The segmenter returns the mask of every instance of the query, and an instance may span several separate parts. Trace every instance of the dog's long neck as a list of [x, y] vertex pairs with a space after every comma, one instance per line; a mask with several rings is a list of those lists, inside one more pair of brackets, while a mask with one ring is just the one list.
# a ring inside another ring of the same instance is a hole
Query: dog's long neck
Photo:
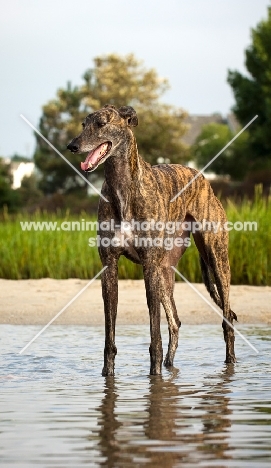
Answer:
[[105, 178], [118, 216], [120, 220], [131, 220], [134, 214], [133, 211], [133, 206], [135, 191], [143, 182], [144, 173], [147, 165], [145, 161], [139, 156], [136, 141], [131, 130], [130, 134], [126, 141], [119, 144], [113, 155], [105, 162]]

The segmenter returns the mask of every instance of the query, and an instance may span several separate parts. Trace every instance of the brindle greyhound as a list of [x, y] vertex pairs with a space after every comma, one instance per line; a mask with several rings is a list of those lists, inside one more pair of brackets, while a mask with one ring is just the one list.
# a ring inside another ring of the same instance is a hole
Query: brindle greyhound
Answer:
[[[103, 376], [114, 375], [114, 363], [117, 350], [115, 343], [115, 326], [117, 313], [118, 291], [118, 258], [123, 255], [134, 262], [142, 265], [149, 311], [151, 342], [149, 350], [150, 354], [150, 374], [160, 374], [163, 355], [160, 331], [160, 303], [164, 307], [167, 318], [169, 331], [169, 343], [164, 365], [168, 367], [173, 366], [173, 361], [178, 343], [179, 328], [181, 323], [178, 317], [173, 295], [174, 283], [174, 272], [171, 266], [175, 267], [187, 248], [186, 240], [190, 235], [191, 221], [200, 222], [204, 220], [220, 222], [221, 227], [227, 220], [223, 207], [214, 194], [208, 181], [194, 169], [177, 164], [166, 164], [151, 166], [138, 154], [136, 140], [131, 128], [139, 123], [135, 110], [129, 106], [117, 109], [113, 106], [107, 105], [101, 109], [87, 116], [84, 121], [82, 133], [73, 139], [67, 148], [75, 153], [88, 152], [85, 162], [80, 165], [85, 172], [93, 172], [99, 164], [104, 163], [105, 180], [101, 192], [108, 202], [101, 198], [99, 203], [98, 214], [99, 227], [103, 221], [105, 229], [99, 228], [100, 243], [99, 254], [103, 265], [108, 267], [102, 274], [102, 291], [104, 303], [105, 323], [105, 342]], [[229, 304], [230, 269], [228, 257], [228, 232], [221, 228], [216, 234], [208, 230], [192, 232], [199, 254], [204, 283], [212, 299], [223, 311], [224, 320], [222, 324], [226, 346], [226, 363], [235, 363], [234, 345], [234, 330], [230, 325], [236, 317]], [[166, 230], [154, 223], [154, 229], [150, 229], [151, 220], [156, 223], [179, 222], [179, 228], [171, 237], [180, 239], [172, 249], [165, 248], [164, 240], [169, 236]], [[149, 229], [147, 234], [138, 228], [125, 231], [126, 238], [121, 240], [121, 222], [132, 223], [133, 219], [139, 222], [149, 222]], [[172, 197], [187, 187], [175, 201], [171, 202]], [[153, 242], [147, 245], [143, 238], [147, 235]], [[112, 219], [115, 227], [113, 231], [107, 226], [112, 226]], [[198, 173], [198, 176], [191, 184], [187, 185]], [[181, 227], [180, 222], [185, 222]]]

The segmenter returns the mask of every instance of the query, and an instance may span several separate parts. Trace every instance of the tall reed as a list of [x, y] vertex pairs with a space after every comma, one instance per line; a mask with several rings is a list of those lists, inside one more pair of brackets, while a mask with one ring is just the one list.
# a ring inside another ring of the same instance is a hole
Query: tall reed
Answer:
[[[68, 212], [51, 214], [37, 212], [33, 215], [22, 214], [12, 218], [8, 213], [4, 211], [0, 225], [0, 277], [8, 279], [29, 279], [47, 277], [62, 279], [73, 277], [86, 279], [94, 276], [102, 267], [96, 247], [89, 247], [88, 238], [96, 236], [95, 230], [75, 230], [71, 231], [59, 229], [47, 231], [23, 231], [20, 222], [38, 221], [57, 222], [59, 228], [61, 223], [65, 223], [88, 221], [96, 221], [88, 218], [85, 212], [78, 218]], [[239, 205], [228, 199], [225, 207], [229, 221], [234, 222], [257, 221], [257, 231], [231, 230], [230, 235], [229, 252], [232, 277], [232, 284], [271, 285], [271, 200], [262, 197], [261, 187], [257, 187], [254, 200], [245, 200]], [[201, 275], [197, 250], [192, 240], [192, 245], [187, 250], [178, 266], [183, 275], [191, 282], [201, 282]], [[119, 279], [142, 279], [142, 268], [121, 256], [119, 264]], [[181, 279], [176, 276], [176, 281]]]

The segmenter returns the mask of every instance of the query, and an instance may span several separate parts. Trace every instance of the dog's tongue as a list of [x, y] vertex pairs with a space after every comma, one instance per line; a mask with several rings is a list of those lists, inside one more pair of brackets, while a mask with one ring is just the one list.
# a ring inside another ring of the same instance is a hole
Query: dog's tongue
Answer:
[[81, 169], [85, 171], [86, 171], [96, 165], [98, 162], [106, 152], [108, 145], [108, 143], [104, 143], [99, 146], [94, 150], [89, 153], [86, 158], [85, 162], [81, 162]]

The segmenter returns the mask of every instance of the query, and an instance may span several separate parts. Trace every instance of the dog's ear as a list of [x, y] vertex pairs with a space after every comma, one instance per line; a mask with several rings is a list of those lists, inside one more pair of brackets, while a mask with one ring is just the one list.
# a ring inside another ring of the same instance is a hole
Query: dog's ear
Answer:
[[118, 109], [119, 114], [122, 118], [126, 119], [128, 126], [137, 126], [138, 124], [138, 120], [136, 112], [131, 106], [123, 106]]
[[94, 119], [96, 123], [100, 126], [106, 125], [106, 124], [110, 122], [114, 119], [114, 115], [119, 112], [118, 111], [116, 107], [114, 105], [106, 104], [98, 111], [94, 113]]

